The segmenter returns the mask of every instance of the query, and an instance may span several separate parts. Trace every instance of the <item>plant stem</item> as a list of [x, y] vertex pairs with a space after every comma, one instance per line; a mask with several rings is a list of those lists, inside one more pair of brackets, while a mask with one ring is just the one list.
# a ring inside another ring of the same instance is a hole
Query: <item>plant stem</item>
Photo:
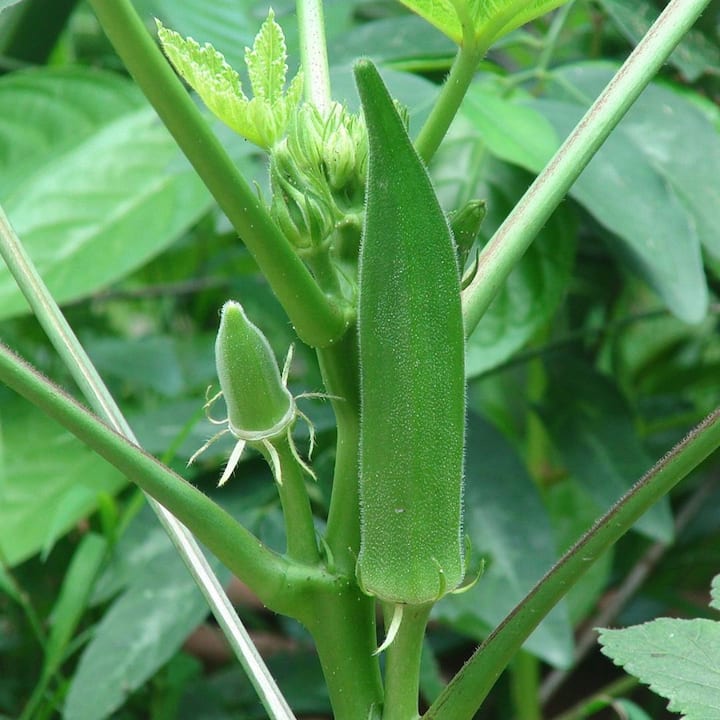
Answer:
[[615, 504], [585, 535], [576, 542], [488, 637], [443, 692], [423, 717], [427, 720], [469, 720], [480, 706], [501, 673], [542, 619], [604, 552], [629, 530], [643, 513], [667, 493], [720, 446], [720, 407], [693, 430], [666, 455]]
[[414, 142], [416, 150], [425, 163], [429, 164], [442, 141], [458, 111], [476, 71], [478, 65], [488, 48], [474, 44], [463, 44], [459, 49], [450, 71], [440, 93], [430, 114]]
[[329, 301], [266, 210], [264, 203], [238, 170], [175, 75], [138, 16], [129, 0], [91, 0], [91, 4], [104, 30], [129, 71], [144, 93], [252, 254], [302, 339], [311, 346], [321, 347], [337, 339], [345, 332], [346, 321], [343, 310]]
[[680, 40], [708, 4], [710, 0], [672, 0], [586, 114], [484, 248], [480, 256], [477, 272], [472, 282], [463, 292], [463, 308], [466, 336], [471, 334], [500, 288], [535, 237], [589, 161], [662, 65]]
[[521, 650], [517, 655], [510, 666], [510, 680], [514, 711], [516, 720], [541, 720], [541, 711], [539, 697], [539, 660], [529, 653]]
[[[418, 717], [419, 676], [424, 634], [433, 603], [422, 605], [405, 605], [397, 635], [386, 651], [384, 720], [413, 720]], [[394, 610], [386, 607], [386, 631], [388, 624], [388, 616]]]
[[275, 611], [294, 617], [298, 614], [298, 598], [307, 595], [311, 587], [318, 589], [333, 583], [331, 577], [314, 568], [292, 562], [268, 549], [251, 533], [234, 520], [224, 509], [157, 460], [104, 424], [59, 388], [38, 373], [0, 342], [0, 380], [57, 421], [167, 508], [191, 529], [204, 544], [232, 571], [247, 583], [266, 605]]
[[[14, 231], [0, 205], [0, 253], [43, 328], [83, 394], [95, 411], [115, 429], [132, 442], [136, 441], [133, 432], [50, 293]], [[196, 583], [205, 597], [219, 625], [271, 717], [279, 719], [293, 717], [290, 709], [208, 562], [192, 534], [167, 510], [150, 496], [146, 496], [149, 503]]]
[[625, 675], [607, 685], [596, 693], [589, 697], [582, 700], [575, 706], [566, 712], [554, 717], [553, 720], [583, 720], [588, 717], [588, 709], [595, 707], [596, 703], [603, 702], [608, 703], [610, 699], [624, 695], [635, 688], [640, 683], [636, 677], [629, 675]]
[[278, 488], [283, 511], [286, 532], [288, 557], [294, 561], [311, 565], [316, 565], [320, 559], [316, 539], [316, 535], [310, 503], [305, 484], [304, 472], [293, 455], [287, 440], [283, 440], [276, 445], [282, 472], [282, 484]]
[[353, 576], [360, 542], [359, 477], [359, 391], [357, 338], [353, 327], [339, 343], [319, 351], [318, 356], [325, 386], [329, 395], [342, 399], [332, 399], [337, 428], [336, 454], [333, 485], [326, 534], [326, 541], [331, 549], [337, 571]]
[[315, 641], [330, 696], [334, 717], [338, 720], [368, 720], [373, 710], [382, 706], [383, 691], [378, 660], [373, 654], [376, 647], [375, 616], [375, 604], [373, 599], [362, 594], [352, 578], [344, 587], [325, 593], [320, 593], [313, 598], [312, 617], [304, 621]]
[[327, 52], [325, 36], [323, 7], [322, 0], [297, 0], [296, 4], [302, 66], [304, 78], [305, 98], [314, 105], [323, 116], [328, 113], [331, 97]]

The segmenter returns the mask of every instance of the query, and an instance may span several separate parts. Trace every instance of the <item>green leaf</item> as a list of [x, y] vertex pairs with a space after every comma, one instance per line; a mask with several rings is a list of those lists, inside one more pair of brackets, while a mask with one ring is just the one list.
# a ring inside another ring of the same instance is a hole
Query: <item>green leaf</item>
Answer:
[[[518, 455], [502, 435], [478, 415], [470, 413], [466, 446], [465, 532], [470, 538], [473, 558], [486, 560], [486, 569], [475, 587], [463, 594], [446, 596], [435, 609], [433, 617], [478, 640], [483, 639], [527, 593], [557, 558], [554, 534], [538, 491]], [[560, 603], [543, 621], [527, 641], [525, 649], [555, 666], [568, 667], [572, 661], [572, 631], [565, 603]]]
[[0, 0], [0, 13], [10, 7], [22, 1], [23, 0]]
[[[606, 510], [628, 490], [631, 484], [651, 467], [652, 462], [639, 441], [628, 404], [611, 381], [576, 359], [552, 356], [545, 361], [549, 379], [546, 397], [541, 409], [546, 428], [569, 471], [595, 501], [599, 510]], [[673, 535], [673, 522], [666, 497], [663, 502], [652, 507], [637, 523], [636, 528], [653, 539], [669, 542]]]
[[[664, 87], [650, 85], [572, 187], [571, 195], [582, 203], [595, 218], [618, 236], [621, 251], [662, 298], [673, 313], [687, 322], [699, 322], [707, 310], [708, 294], [700, 250], [701, 243], [716, 257], [720, 256], [715, 209], [720, 203], [720, 191], [716, 179], [720, 174], [720, 136], [701, 111], [679, 95]], [[617, 69], [604, 63], [589, 63], [565, 68], [555, 72], [556, 83], [552, 85], [553, 99], [536, 100], [532, 105], [550, 120], [560, 137], [565, 138]]]
[[471, 85], [461, 108], [461, 115], [468, 119], [492, 154], [505, 161], [535, 171], [543, 167], [559, 145], [559, 140], [556, 132], [552, 125], [541, 113], [523, 102], [524, 96], [519, 93], [507, 98], [507, 90], [498, 84], [494, 85], [476, 82]]
[[286, 64], [287, 54], [284, 36], [281, 28], [274, 19], [272, 8], [255, 39], [252, 49], [246, 47], [245, 60], [254, 96], [266, 100], [272, 105], [282, 98], [288, 68]]
[[409, 8], [441, 31], [458, 44], [472, 40], [488, 45], [503, 35], [560, 6], [568, 0], [494, 0], [490, 2], [486, 0], [400, 0]]
[[[690, 29], [667, 61], [680, 70], [684, 77], [691, 82], [695, 81], [707, 72], [720, 73], [720, 49], [698, 29]], [[637, 44], [647, 32], [659, 15], [658, 8], [646, 0], [598, 0], [600, 4], [631, 43]]]
[[[48, 539], [48, 527], [55, 527], [58, 532], [66, 532], [81, 518], [85, 517], [96, 508], [98, 497], [103, 493], [113, 494], [126, 484], [123, 476], [54, 423], [22, 401], [11, 396], [3, 399], [0, 415], [4, 449], [4, 478], [0, 488], [0, 549], [8, 565], [16, 565], [39, 551]], [[66, 504], [65, 499], [70, 493], [77, 498], [78, 489], [85, 495], [82, 502]]]
[[43, 676], [50, 676], [59, 668], [64, 658], [64, 654], [81, 618], [87, 607], [91, 592], [107, 552], [108, 544], [104, 537], [93, 533], [86, 534], [76, 549], [63, 581], [59, 595], [51, 614], [51, 629], [45, 649], [45, 658], [43, 668]]
[[[189, 634], [207, 615], [207, 603], [174, 550], [169, 545], [165, 552], [155, 555], [134, 578], [130, 586], [112, 605], [96, 628], [94, 637], [83, 653], [69, 688], [63, 716], [67, 720], [102, 720], [124, 703], [128, 695], [139, 687], [175, 654]], [[221, 567], [214, 558], [208, 558], [216, 571]]]
[[284, 88], [287, 71], [287, 55], [283, 32], [275, 21], [272, 9], [255, 39], [252, 49], [246, 47], [245, 60], [254, 95], [250, 100], [244, 93], [239, 75], [227, 62], [224, 56], [209, 43], [201, 46], [193, 38], [184, 38], [157, 21], [158, 36], [166, 54], [178, 72], [195, 90], [209, 109], [223, 122], [236, 132], [262, 148], [269, 149], [284, 135], [302, 94], [302, 75], [298, 72], [284, 95]]
[[[0, 80], [0, 104], [3, 108], [3, 122], [0, 131], [0, 195], [9, 218], [55, 298], [60, 302], [80, 298], [126, 275], [173, 242], [211, 207], [210, 196], [133, 84], [113, 74], [87, 70], [42, 70], [7, 75]], [[7, 268], [0, 266], [0, 318], [27, 312], [26, 304]]]
[[716, 717], [720, 706], [720, 622], [707, 619], [682, 620], [678, 619], [662, 618], [637, 626], [617, 630], [601, 629], [599, 640], [602, 646], [602, 652], [658, 694], [670, 700], [668, 709], [683, 714], [684, 720], [709, 720]]

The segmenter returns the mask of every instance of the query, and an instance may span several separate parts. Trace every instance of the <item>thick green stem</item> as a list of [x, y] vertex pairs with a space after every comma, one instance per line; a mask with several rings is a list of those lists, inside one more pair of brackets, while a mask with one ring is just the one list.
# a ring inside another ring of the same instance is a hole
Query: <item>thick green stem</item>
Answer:
[[52, 417], [168, 509], [182, 522], [232, 571], [247, 583], [266, 605], [277, 612], [297, 618], [300, 607], [298, 599], [333, 583], [333, 579], [317, 569], [293, 562], [271, 551], [212, 500], [154, 458], [104, 424], [74, 400], [35, 371], [5, 346], [0, 343], [0, 380]]
[[[398, 631], [387, 650], [385, 674], [385, 698], [383, 720], [413, 720], [418, 717], [419, 675], [424, 635], [432, 604], [422, 605], [407, 605], [403, 607], [402, 617]], [[386, 632], [388, 625], [388, 615], [393, 613], [393, 608], [386, 609]]]
[[472, 333], [500, 288], [540, 230], [592, 157], [666, 60], [676, 45], [708, 4], [710, 0], [672, 0], [646, 35], [506, 219], [482, 251], [474, 279], [463, 292], [463, 309], [466, 337]]
[[382, 705], [383, 692], [378, 659], [372, 654], [376, 648], [375, 611], [375, 600], [363, 595], [352, 579], [345, 587], [331, 593], [322, 593], [313, 598], [312, 620], [305, 622], [315, 641], [329, 692], [335, 720], [367, 720], [372, 717], [371, 713]]
[[430, 114], [415, 141], [415, 148], [424, 162], [428, 164], [443, 140], [463, 100], [477, 68], [478, 64], [486, 52], [487, 48], [473, 44], [461, 46], [438, 98]]
[[311, 507], [305, 484], [304, 472], [295, 458], [287, 440], [283, 440], [275, 445], [278, 453], [282, 472], [282, 484], [278, 488], [283, 511], [287, 542], [287, 555], [292, 560], [310, 565], [315, 565], [320, 561]]
[[720, 407], [661, 460], [570, 549], [490, 635], [450, 683], [424, 716], [425, 720], [470, 720], [481, 705], [497, 679], [531, 633], [552, 608], [599, 558], [628, 531], [644, 513], [720, 446]]
[[296, 7], [300, 42], [301, 60], [304, 77], [305, 97], [307, 101], [313, 103], [323, 116], [329, 110], [331, 98], [327, 52], [324, 27], [324, 17], [322, 0], [297, 0]]
[[174, 73], [137, 15], [129, 0], [91, 0], [91, 4], [102, 26], [124, 63], [155, 109], [252, 254], [302, 339], [313, 347], [321, 347], [340, 337], [345, 332], [346, 320], [343, 310], [329, 301], [270, 216], [256, 191], [239, 172]]
[[359, 391], [357, 338], [353, 328], [346, 335], [341, 342], [317, 352], [326, 389], [329, 395], [339, 398], [332, 400], [337, 426], [336, 454], [333, 487], [327, 525], [326, 540], [331, 549], [337, 571], [353, 576], [360, 542], [359, 497]]

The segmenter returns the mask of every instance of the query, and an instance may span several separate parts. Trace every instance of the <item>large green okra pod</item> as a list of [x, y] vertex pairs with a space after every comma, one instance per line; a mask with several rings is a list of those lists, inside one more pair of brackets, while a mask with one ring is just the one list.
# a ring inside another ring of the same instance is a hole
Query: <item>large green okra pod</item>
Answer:
[[388, 602], [418, 604], [431, 602], [460, 585], [464, 574], [462, 526], [462, 488], [465, 403], [464, 380], [464, 341], [457, 260], [452, 235], [425, 168], [411, 144], [402, 121], [375, 67], [367, 61], [359, 62], [355, 72], [368, 131], [369, 157], [366, 217], [360, 255], [358, 316], [361, 390], [361, 466], [360, 470], [361, 544], [358, 562], [358, 580], [365, 591]]

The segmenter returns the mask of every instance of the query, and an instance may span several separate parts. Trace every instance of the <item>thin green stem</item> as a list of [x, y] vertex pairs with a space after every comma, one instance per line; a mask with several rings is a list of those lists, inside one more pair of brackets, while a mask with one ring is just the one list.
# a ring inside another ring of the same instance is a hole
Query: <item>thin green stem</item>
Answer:
[[515, 720], [541, 720], [542, 716], [539, 697], [539, 659], [524, 651], [520, 651], [515, 658], [510, 666], [510, 680]]
[[[46, 333], [85, 397], [98, 415], [132, 442], [136, 441], [133, 432], [53, 298], [14, 231], [0, 205], [0, 253]], [[290, 709], [203, 553], [191, 533], [167, 510], [151, 497], [146, 496], [149, 503], [196, 583], [205, 597], [219, 625], [271, 717], [279, 719], [293, 717]]]
[[329, 110], [331, 98], [327, 52], [325, 35], [323, 5], [322, 0], [297, 0], [296, 6], [300, 43], [301, 61], [303, 70], [305, 95], [306, 100], [314, 104], [321, 114], [326, 114]]
[[621, 68], [493, 236], [481, 253], [477, 272], [473, 280], [463, 293], [463, 311], [466, 335], [470, 335], [477, 325], [501, 286], [543, 226], [589, 161], [662, 65], [680, 40], [708, 4], [710, 0], [672, 0]]
[[428, 164], [439, 147], [459, 109], [473, 78], [478, 65], [488, 48], [474, 44], [463, 44], [459, 49], [447, 78], [429, 116], [420, 131], [415, 141], [415, 148], [424, 162]]
[[269, 608], [295, 618], [298, 614], [299, 598], [333, 583], [333, 579], [317, 569], [292, 562], [270, 550], [218, 505], [167, 467], [103, 423], [59, 388], [38, 373], [5, 346], [0, 343], [0, 380], [52, 417], [168, 509], [191, 529], [197, 536], [227, 567], [245, 581]]
[[287, 542], [287, 556], [294, 561], [314, 566], [320, 561], [311, 507], [305, 484], [305, 474], [292, 452], [288, 440], [283, 440], [275, 445], [279, 458], [282, 475], [282, 484], [278, 488], [283, 511]]
[[102, 26], [125, 65], [142, 90], [252, 254], [302, 339], [311, 346], [321, 347], [337, 339], [344, 333], [347, 321], [342, 308], [330, 302], [270, 216], [264, 203], [238, 170], [175, 75], [138, 16], [129, 0], [91, 0], [91, 4]]
[[[431, 602], [425, 605], [407, 605], [403, 607], [403, 614], [397, 634], [387, 650], [385, 673], [385, 696], [383, 720], [413, 720], [419, 717], [418, 709], [420, 664], [425, 631], [432, 606]], [[393, 612], [391, 607], [386, 612], [386, 630], [388, 612]]]
[[526, 639], [552, 608], [602, 555], [627, 532], [642, 515], [720, 446], [720, 407], [665, 456], [614, 505], [551, 569], [490, 635], [450, 683], [424, 716], [425, 720], [469, 720], [481, 705], [501, 673], [519, 650]]
[[359, 477], [359, 390], [357, 338], [354, 331], [349, 331], [341, 342], [317, 352], [326, 390], [331, 397], [341, 399], [332, 399], [337, 428], [336, 453], [333, 487], [326, 532], [326, 540], [332, 552], [337, 571], [353, 576], [360, 542]]

